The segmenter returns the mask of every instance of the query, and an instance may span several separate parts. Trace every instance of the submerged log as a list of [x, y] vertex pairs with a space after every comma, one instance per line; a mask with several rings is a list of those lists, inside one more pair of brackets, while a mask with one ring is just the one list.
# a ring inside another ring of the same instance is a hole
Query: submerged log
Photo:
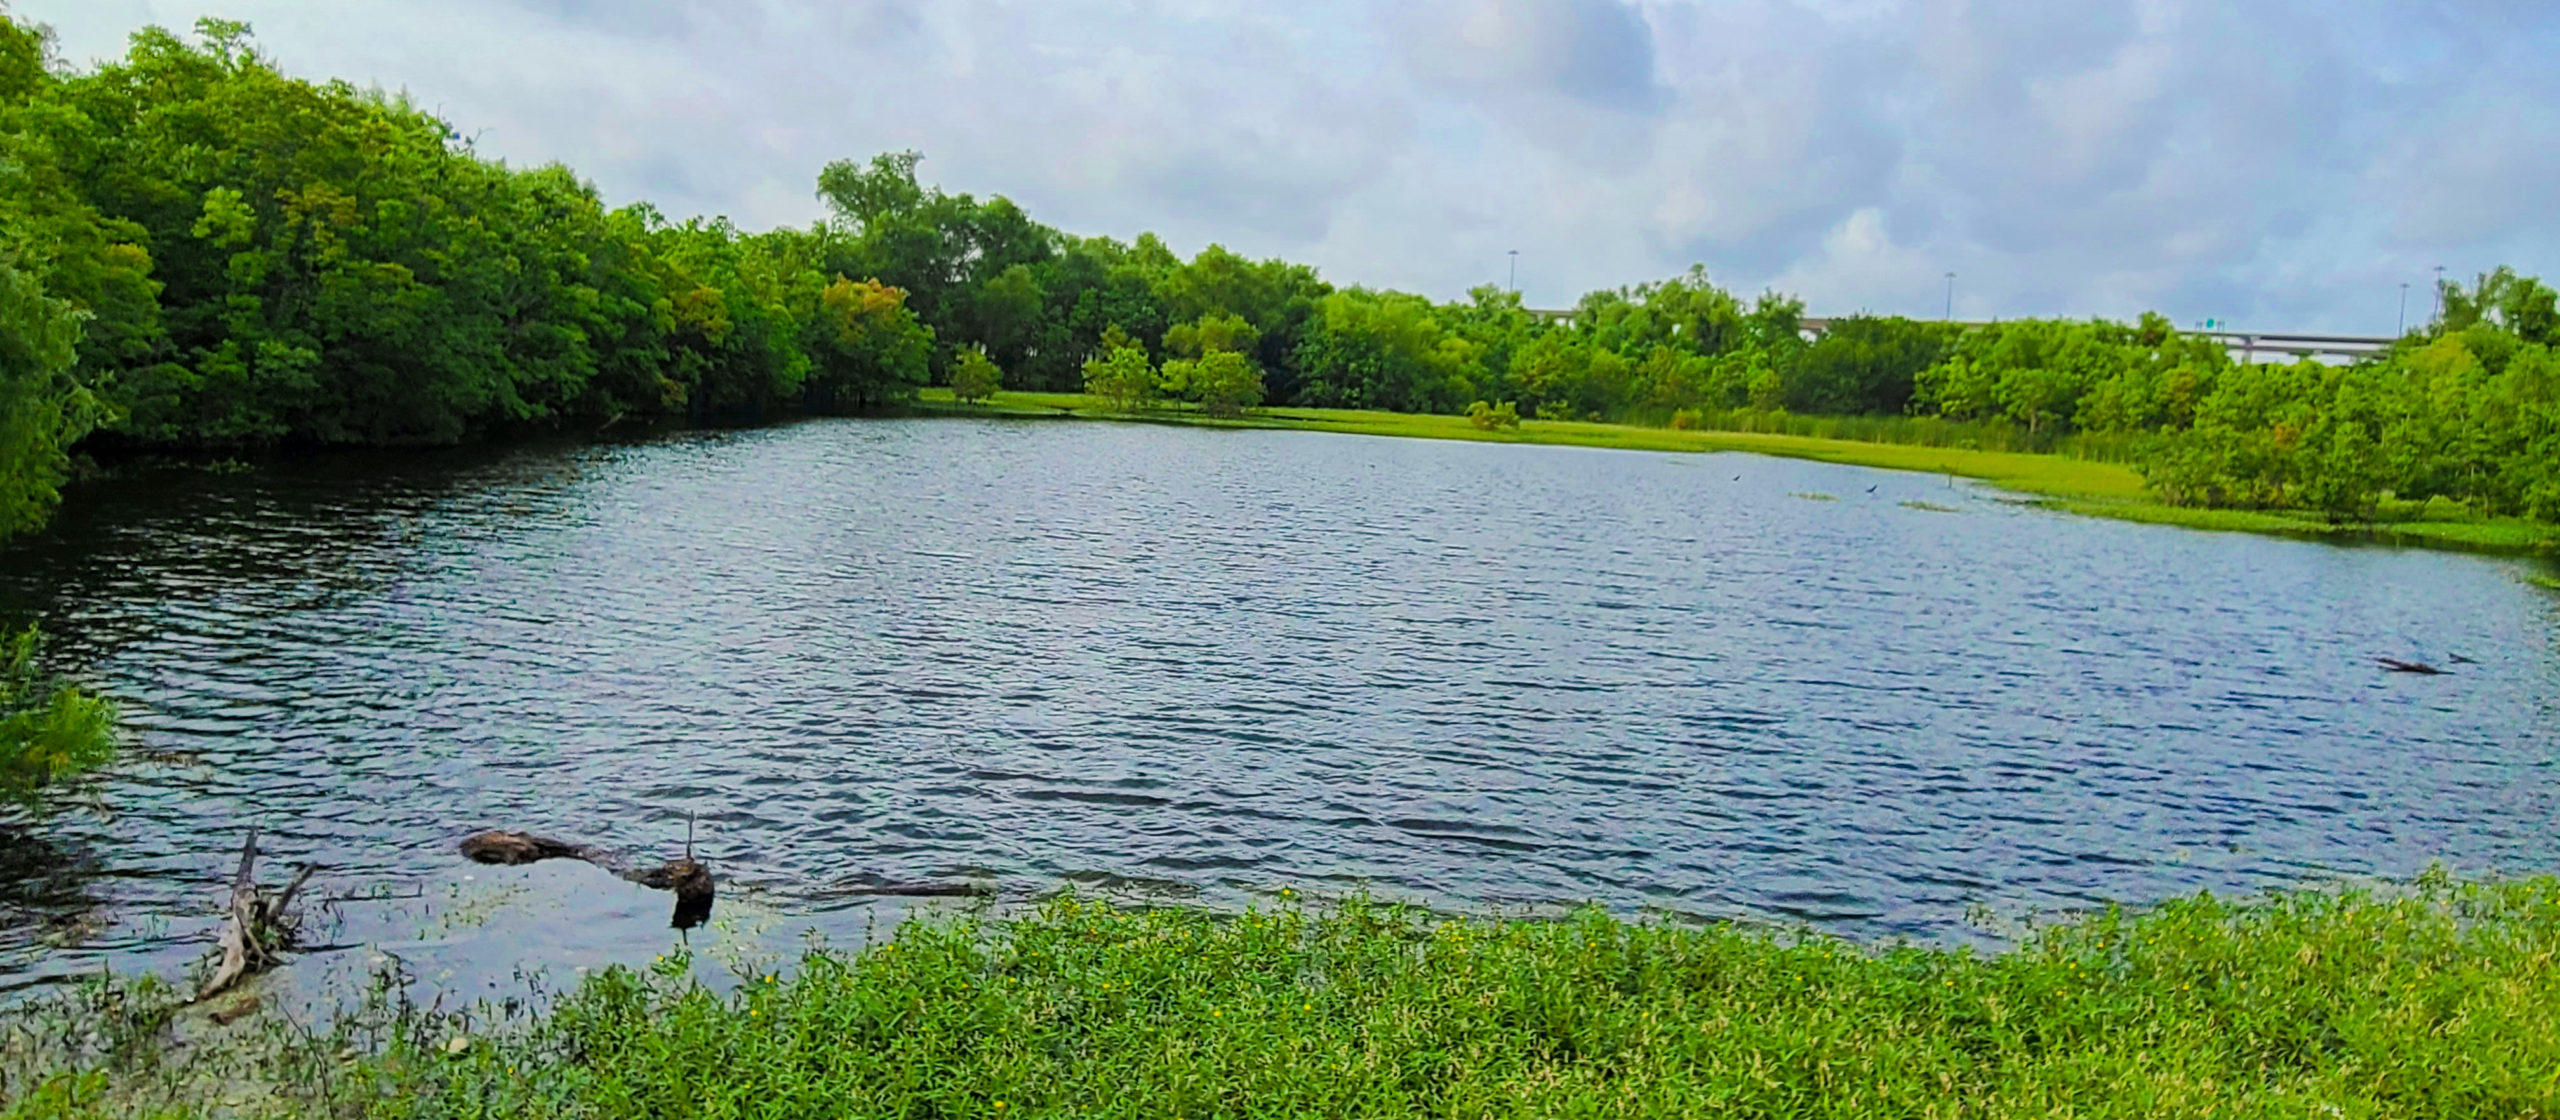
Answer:
[[640, 867], [621, 856], [597, 847], [517, 831], [489, 830], [468, 835], [459, 845], [461, 853], [473, 862], [495, 865], [521, 865], [557, 858], [576, 859], [598, 867], [618, 877], [651, 889], [672, 891], [677, 898], [672, 926], [688, 930], [708, 920], [716, 888], [709, 867], [692, 859], [691, 821], [685, 855], [654, 866]]
[[604, 854], [596, 849], [523, 832], [491, 830], [467, 836], [460, 844], [461, 854], [474, 862], [493, 865], [522, 865], [553, 858], [574, 858], [598, 863]]
[[2386, 657], [2379, 657], [2375, 659], [2389, 671], [2425, 675], [2443, 675], [2445, 670], [2420, 662], [2412, 662]]
[[866, 874], [842, 880], [818, 892], [816, 898], [887, 897], [939, 898], [946, 897], [994, 897], [999, 892], [996, 885], [982, 882], [918, 881], [894, 881]]
[[222, 956], [212, 976], [196, 997], [197, 1003], [221, 993], [246, 976], [277, 964], [280, 952], [292, 943], [299, 917], [290, 909], [298, 894], [317, 867], [303, 864], [281, 892], [270, 898], [254, 882], [254, 865], [257, 854], [258, 828], [251, 827], [232, 880], [227, 922], [219, 941]]

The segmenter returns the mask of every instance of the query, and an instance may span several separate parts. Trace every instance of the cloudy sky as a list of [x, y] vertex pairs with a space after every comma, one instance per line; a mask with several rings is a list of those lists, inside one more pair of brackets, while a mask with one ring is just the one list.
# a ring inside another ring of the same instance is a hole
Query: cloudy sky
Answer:
[[2414, 322], [2425, 317], [2433, 265], [2462, 276], [2502, 263], [2560, 275], [2560, 3], [2529, 0], [1292, 0], [15, 0], [18, 15], [53, 24], [74, 63], [116, 54], [139, 25], [189, 26], [204, 13], [244, 19], [286, 71], [404, 89], [497, 157], [572, 165], [615, 201], [650, 199], [672, 214], [721, 213], [754, 227], [816, 218], [813, 177], [828, 159], [914, 147], [945, 189], [1012, 196], [1043, 221], [1080, 233], [1159, 232], [1185, 253], [1210, 242], [1316, 264], [1329, 280], [1452, 296], [1504, 276], [1516, 248], [1521, 289], [1533, 307], [1702, 265], [1727, 286], [1800, 293], [1814, 312], [1940, 313], [1950, 270], [1958, 316], [2130, 315], [2144, 308], [2265, 328], [2389, 333], [2406, 280]]

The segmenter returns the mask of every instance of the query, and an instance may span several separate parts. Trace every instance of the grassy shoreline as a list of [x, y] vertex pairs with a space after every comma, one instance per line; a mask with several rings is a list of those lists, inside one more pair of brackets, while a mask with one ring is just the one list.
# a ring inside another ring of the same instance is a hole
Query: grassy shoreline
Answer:
[[2074, 514], [2211, 531], [2237, 531], [2309, 539], [2512, 554], [2560, 551], [2560, 527], [2511, 518], [2477, 518], [2456, 509], [2414, 506], [2386, 511], [2391, 519], [2373, 524], [2335, 524], [2315, 513], [2192, 508], [2168, 505], [2149, 497], [2141, 474], [2122, 464], [2044, 454], [1883, 443], [1776, 434], [1661, 428], [1577, 421], [1525, 421], [1518, 430], [1484, 431], [1462, 416], [1299, 408], [1268, 409], [1241, 419], [1220, 419], [1189, 411], [1114, 412], [1086, 394], [1003, 392], [984, 405], [959, 405], [945, 389], [929, 389], [917, 403], [918, 410], [940, 415], [994, 415], [1336, 432], [1348, 434], [1681, 452], [1741, 452], [1969, 478], [2032, 497], [2042, 504]]
[[[682, 958], [592, 975], [526, 1026], [416, 1010], [316, 1035], [273, 1025], [200, 1029], [189, 1046], [159, 1041], [204, 1013], [171, 1009], [169, 995], [81, 996], [92, 1019], [11, 1031], [0, 1070], [8, 1117], [206, 1115], [235, 1100], [235, 1115], [574, 1117], [1856, 1116], [2547, 1116], [2559, 1111], [2560, 878], [2464, 883], [2434, 874], [2406, 888], [2310, 890], [2237, 903], [2203, 895], [2036, 928], [2005, 953], [1853, 942], [1742, 926], [1632, 923], [1592, 909], [1558, 921], [1441, 918], [1363, 901], [1218, 914], [1196, 909], [1124, 909], [1063, 896], [1012, 919], [980, 912], [909, 923], [867, 951], [812, 951], [791, 970], [747, 977], [726, 995], [690, 981]], [[79, 1052], [44, 1059], [48, 1037]]]

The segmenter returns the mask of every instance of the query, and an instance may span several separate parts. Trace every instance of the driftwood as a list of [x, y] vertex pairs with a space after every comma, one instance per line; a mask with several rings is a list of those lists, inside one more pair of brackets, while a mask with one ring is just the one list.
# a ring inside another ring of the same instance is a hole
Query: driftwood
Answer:
[[2412, 662], [2386, 657], [2375, 658], [2388, 671], [2425, 675], [2443, 675], [2445, 670], [2420, 662]]
[[474, 833], [459, 843], [461, 854], [474, 862], [495, 865], [520, 865], [558, 858], [576, 859], [597, 866], [618, 877], [651, 889], [673, 891], [675, 898], [674, 928], [689, 929], [707, 920], [714, 901], [715, 885], [710, 868], [692, 858], [691, 821], [684, 856], [652, 866], [635, 866], [626, 858], [601, 848], [523, 832], [495, 830]]
[[254, 865], [257, 854], [258, 828], [251, 826], [233, 879], [228, 921], [220, 938], [221, 960], [211, 978], [195, 999], [200, 1002], [220, 993], [250, 974], [278, 964], [280, 952], [292, 942], [298, 917], [289, 910], [316, 865], [302, 864], [283, 890], [270, 899], [254, 881]]
[[491, 830], [474, 834], [461, 841], [460, 852], [473, 862], [495, 865], [521, 865], [554, 858], [575, 858], [615, 870], [608, 861], [610, 857], [600, 849], [527, 833]]

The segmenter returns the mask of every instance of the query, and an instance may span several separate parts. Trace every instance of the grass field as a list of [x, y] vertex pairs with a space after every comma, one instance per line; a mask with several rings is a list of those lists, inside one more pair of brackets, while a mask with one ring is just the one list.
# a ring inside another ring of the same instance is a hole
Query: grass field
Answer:
[[1222, 420], [1187, 411], [1114, 412], [1084, 394], [1001, 393], [985, 405], [957, 405], [946, 390], [927, 390], [918, 407], [937, 413], [1075, 418], [1213, 426], [1326, 431], [1368, 435], [1684, 452], [1746, 452], [1879, 468], [1951, 475], [1980, 480], [2076, 514], [2191, 528], [2497, 552], [2535, 552], [2560, 548], [2560, 527], [2517, 519], [2472, 517], [2457, 507], [2405, 505], [2385, 510], [2378, 524], [2335, 524], [2314, 513], [2203, 509], [2168, 505], [2149, 498], [2141, 474], [2120, 463], [2053, 455], [1830, 439], [1798, 435], [1660, 428], [1589, 422], [1525, 421], [1518, 430], [1480, 430], [1462, 416], [1293, 408], [1262, 410], [1242, 419]]
[[[2464, 884], [2438, 878], [2381, 893], [2309, 891], [2238, 904], [2202, 896], [2040, 928], [2003, 954], [1842, 941], [1745, 927], [1636, 924], [1590, 910], [1563, 921], [1453, 920], [1361, 902], [1220, 915], [1194, 909], [1128, 910], [1062, 897], [1012, 921], [981, 914], [911, 922], [868, 952], [817, 952], [720, 995], [685, 979], [683, 959], [592, 976], [529, 1025], [510, 1030], [412, 1010], [363, 1047], [355, 1036], [241, 1028], [186, 1049], [154, 1041], [171, 1014], [127, 998], [103, 1031], [74, 1017], [14, 1036], [5, 1052], [10, 1116], [205, 1115], [215, 1097], [256, 1102], [249, 1114], [426, 1117], [1103, 1117], [1154, 1120], [1220, 1117], [2519, 1117], [2560, 1115], [2560, 879]], [[42, 1040], [120, 1039], [66, 1059]]]

